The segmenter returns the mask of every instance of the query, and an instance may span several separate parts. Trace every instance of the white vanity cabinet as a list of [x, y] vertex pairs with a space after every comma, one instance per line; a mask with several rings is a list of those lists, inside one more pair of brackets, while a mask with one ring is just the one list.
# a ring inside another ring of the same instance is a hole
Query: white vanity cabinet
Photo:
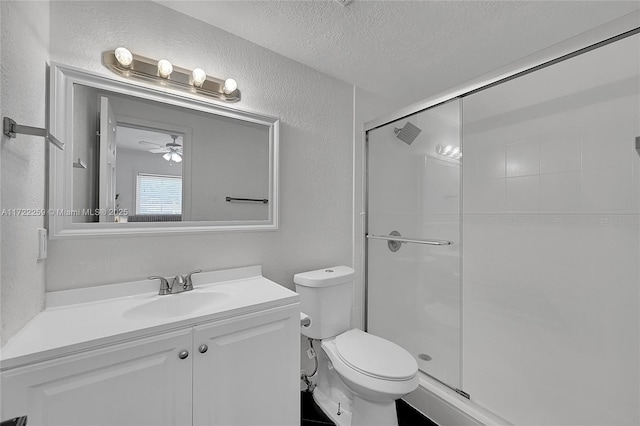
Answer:
[[6, 370], [1, 373], [2, 395], [2, 419], [28, 414], [28, 425], [154, 425], [222, 425], [227, 426], [298, 425], [300, 421], [299, 396], [299, 303], [213, 321], [197, 322], [177, 330], [103, 347]]
[[[194, 327], [194, 339], [196, 352], [194, 357], [193, 396], [194, 406], [193, 425], [241, 425], [246, 426], [271, 425], [275, 426], [296, 425], [300, 424], [299, 379], [300, 369], [299, 346], [299, 329], [300, 325], [299, 307], [287, 310], [277, 310], [245, 318], [242, 322], [230, 320]], [[203, 345], [207, 347], [206, 352], [202, 353]]]
[[114, 425], [190, 425], [192, 420], [191, 400], [192, 378], [192, 363], [189, 357], [181, 360], [178, 356], [179, 352], [192, 346], [192, 331], [188, 329], [89, 351], [2, 372], [0, 380], [2, 384], [2, 416], [3, 420], [27, 414], [29, 425], [54, 425], [83, 426], [95, 424]]

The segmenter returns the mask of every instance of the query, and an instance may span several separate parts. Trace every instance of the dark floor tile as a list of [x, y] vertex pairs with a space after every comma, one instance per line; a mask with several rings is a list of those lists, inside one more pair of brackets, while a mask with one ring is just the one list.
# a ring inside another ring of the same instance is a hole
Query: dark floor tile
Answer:
[[396, 407], [398, 416], [398, 420], [399, 426], [439, 426], [423, 415], [404, 401], [400, 399], [396, 401]]
[[[334, 425], [334, 423], [322, 412], [321, 408], [317, 405], [313, 399], [312, 393], [303, 391], [301, 394], [301, 410], [303, 423], [303, 426], [320, 425]], [[312, 423], [305, 423], [310, 422]]]
[[[301, 426], [335, 426], [333, 422], [327, 417], [317, 405], [313, 399], [312, 393], [308, 392], [301, 392], [301, 407], [302, 419]], [[403, 400], [397, 400], [396, 404], [399, 426], [439, 426], [423, 415]]]
[[301, 426], [336, 426], [332, 423], [322, 422], [318, 421], [308, 420], [303, 419], [301, 423]]

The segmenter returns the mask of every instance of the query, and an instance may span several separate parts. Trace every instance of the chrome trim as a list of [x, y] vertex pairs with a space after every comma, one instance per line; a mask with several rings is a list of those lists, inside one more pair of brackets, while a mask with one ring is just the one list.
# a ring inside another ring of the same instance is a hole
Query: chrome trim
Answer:
[[48, 129], [29, 126], [19, 125], [12, 119], [8, 117], [3, 117], [3, 134], [11, 138], [16, 138], [16, 134], [20, 134], [44, 137], [47, 141], [61, 150], [64, 150], [65, 143], [59, 140], [51, 134]]
[[238, 198], [234, 197], [226, 196], [225, 200], [228, 202], [253, 202], [266, 204], [270, 201], [268, 199], [264, 199], [246, 198]]
[[391, 235], [379, 235], [367, 234], [366, 237], [368, 239], [376, 239], [396, 242], [401, 243], [412, 243], [430, 245], [451, 245], [452, 242], [444, 240], [418, 239], [399, 237]]

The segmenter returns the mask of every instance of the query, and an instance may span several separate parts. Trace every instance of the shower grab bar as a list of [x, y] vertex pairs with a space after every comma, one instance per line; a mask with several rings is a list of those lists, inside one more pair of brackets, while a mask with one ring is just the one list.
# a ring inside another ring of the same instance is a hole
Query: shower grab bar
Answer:
[[396, 236], [388, 235], [378, 235], [368, 234], [365, 236], [369, 239], [377, 239], [381, 240], [392, 241], [400, 243], [411, 243], [431, 245], [451, 245], [452, 242], [444, 240], [417, 239], [405, 238]]

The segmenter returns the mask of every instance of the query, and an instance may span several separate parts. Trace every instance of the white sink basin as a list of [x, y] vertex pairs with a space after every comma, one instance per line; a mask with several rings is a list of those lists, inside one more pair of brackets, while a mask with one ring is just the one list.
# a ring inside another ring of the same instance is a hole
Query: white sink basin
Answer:
[[204, 292], [191, 291], [177, 294], [158, 296], [151, 301], [142, 304], [129, 309], [123, 313], [123, 317], [128, 319], [163, 318], [177, 317], [197, 313], [203, 312], [223, 302], [230, 297], [229, 293], [212, 291], [213, 292]]

